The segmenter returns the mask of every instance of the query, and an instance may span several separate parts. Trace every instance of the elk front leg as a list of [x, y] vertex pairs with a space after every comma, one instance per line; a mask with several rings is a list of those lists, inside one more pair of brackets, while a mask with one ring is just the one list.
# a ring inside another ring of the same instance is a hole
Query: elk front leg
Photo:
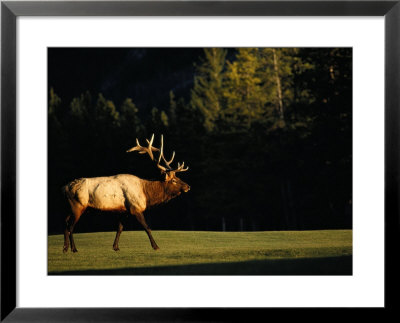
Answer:
[[145, 219], [142, 213], [134, 212], [134, 214], [136, 217], [138, 221], [143, 227], [147, 234], [151, 243], [152, 248], [155, 250], [161, 249], [157, 246], [157, 245], [151, 233], [151, 231], [145, 220]]

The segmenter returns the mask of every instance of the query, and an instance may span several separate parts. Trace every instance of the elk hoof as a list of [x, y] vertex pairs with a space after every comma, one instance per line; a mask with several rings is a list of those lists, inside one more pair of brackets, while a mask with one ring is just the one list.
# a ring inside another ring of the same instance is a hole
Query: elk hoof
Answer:
[[119, 247], [113, 247], [114, 251], [120, 251]]
[[73, 251], [72, 252], [76, 253], [77, 252], [79, 251], [75, 248], [71, 250]]
[[153, 246], [153, 249], [156, 251], [160, 249], [158, 246]]
[[66, 248], [64, 245], [63, 252], [63, 253], [67, 253], [68, 251], [68, 245]]

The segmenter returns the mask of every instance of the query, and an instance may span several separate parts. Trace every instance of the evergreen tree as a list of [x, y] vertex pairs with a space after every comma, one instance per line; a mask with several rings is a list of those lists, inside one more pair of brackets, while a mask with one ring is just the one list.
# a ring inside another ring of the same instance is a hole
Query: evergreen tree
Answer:
[[60, 98], [55, 92], [53, 88], [51, 88], [50, 91], [49, 95], [49, 99], [48, 104], [49, 104], [48, 111], [49, 115], [54, 116], [55, 116], [58, 109], [61, 104], [61, 100]]
[[226, 101], [226, 106], [223, 112], [224, 118], [224, 123], [227, 130], [234, 131], [246, 131], [250, 129], [253, 123], [263, 120], [266, 114], [265, 107], [267, 100], [267, 96], [260, 77], [260, 57], [258, 48], [239, 48], [235, 61], [227, 63], [226, 80], [224, 83], [224, 89], [223, 93]]
[[190, 104], [193, 109], [200, 111], [203, 121], [204, 127], [208, 133], [215, 130], [217, 121], [220, 117], [223, 106], [222, 85], [223, 81], [223, 73], [227, 51], [221, 48], [206, 48], [204, 51], [204, 57], [201, 61], [201, 65], [197, 66], [196, 73], [194, 80], [194, 86], [191, 92], [191, 99]]
[[148, 133], [165, 133], [168, 128], [169, 124], [169, 122], [168, 115], [162, 110], [157, 109], [159, 108], [153, 107], [151, 110], [146, 129]]
[[126, 98], [123, 102], [120, 109], [120, 115], [121, 127], [126, 130], [127, 133], [132, 133], [134, 137], [135, 136], [143, 131], [143, 127], [141, 123], [140, 119], [138, 115], [139, 110], [133, 102], [131, 98]]
[[260, 53], [262, 70], [261, 77], [264, 90], [268, 96], [267, 108], [274, 112], [269, 114], [272, 127], [271, 130], [278, 128], [290, 127], [305, 126], [305, 123], [301, 121], [296, 113], [296, 105], [300, 104], [305, 100], [309, 100], [310, 90], [305, 83], [300, 84], [295, 82], [296, 78], [305, 71], [314, 68], [311, 64], [303, 61], [299, 55], [299, 49], [295, 48], [263, 48]]
[[53, 88], [50, 89], [48, 104], [49, 128], [49, 134], [52, 135], [60, 135], [62, 131], [62, 125], [60, 121], [61, 118], [62, 120], [61, 102], [61, 98], [55, 93]]
[[177, 124], [177, 103], [175, 99], [175, 96], [173, 91], [170, 91], [169, 95], [170, 99], [169, 103], [169, 115], [170, 123], [171, 127], [175, 128]]
[[112, 101], [108, 100], [100, 93], [97, 100], [95, 108], [95, 114], [94, 116], [97, 122], [101, 125], [107, 128], [114, 127], [118, 127], [120, 122], [119, 117], [119, 113], [116, 109], [115, 105]]

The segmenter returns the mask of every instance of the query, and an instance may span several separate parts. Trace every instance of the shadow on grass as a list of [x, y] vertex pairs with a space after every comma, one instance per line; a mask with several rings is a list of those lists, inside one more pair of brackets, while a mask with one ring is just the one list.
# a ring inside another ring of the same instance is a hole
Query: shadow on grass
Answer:
[[337, 257], [311, 258], [287, 259], [279, 259], [257, 260], [240, 262], [220, 263], [199, 264], [170, 266], [127, 268], [71, 271], [57, 272], [50, 272], [49, 275], [352, 275], [352, 256], [341, 256]]

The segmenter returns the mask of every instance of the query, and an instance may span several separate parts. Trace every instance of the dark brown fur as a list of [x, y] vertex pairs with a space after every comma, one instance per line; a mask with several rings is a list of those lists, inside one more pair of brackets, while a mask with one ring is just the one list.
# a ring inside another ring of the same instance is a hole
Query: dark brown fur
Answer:
[[[144, 181], [143, 186], [143, 190], [146, 197], [147, 204], [147, 208], [155, 206], [160, 204], [165, 203], [174, 198], [180, 195], [182, 191], [188, 190], [190, 187], [185, 183], [175, 176], [174, 178], [168, 181]], [[176, 184], [173, 183], [172, 180], [176, 181]]]

